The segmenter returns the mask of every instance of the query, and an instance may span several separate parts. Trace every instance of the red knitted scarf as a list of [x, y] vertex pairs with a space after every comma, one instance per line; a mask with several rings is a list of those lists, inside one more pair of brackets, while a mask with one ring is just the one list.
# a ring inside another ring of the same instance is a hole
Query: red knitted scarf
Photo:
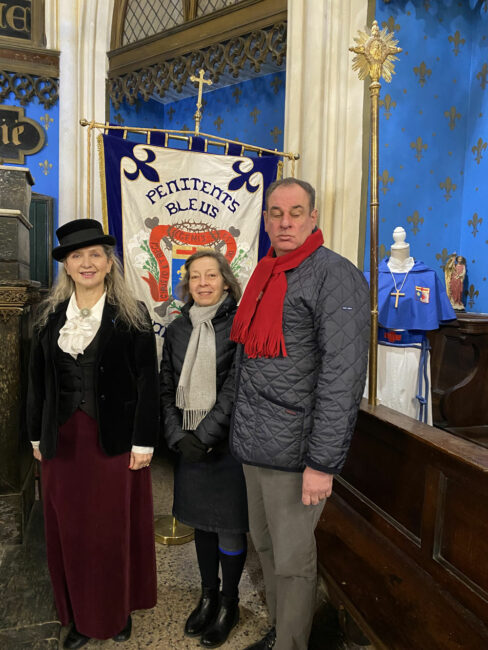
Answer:
[[287, 356], [282, 326], [283, 314], [283, 307], [287, 286], [285, 271], [296, 268], [308, 257], [324, 243], [323, 236], [320, 230], [316, 229], [299, 248], [276, 258], [272, 246], [266, 256], [260, 260], [249, 281], [234, 319], [230, 337], [233, 341], [244, 344], [247, 356], [251, 358]]

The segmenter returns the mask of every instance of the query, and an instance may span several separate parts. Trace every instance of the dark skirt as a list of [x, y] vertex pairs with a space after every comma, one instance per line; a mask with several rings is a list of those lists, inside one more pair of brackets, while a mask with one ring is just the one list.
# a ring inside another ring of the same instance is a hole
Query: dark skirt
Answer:
[[241, 464], [227, 451], [213, 450], [204, 462], [188, 463], [179, 457], [175, 468], [174, 483], [174, 497], [173, 514], [178, 521], [199, 529], [213, 532], [244, 533], [248, 531], [247, 497], [244, 477]]
[[79, 632], [92, 638], [105, 639], [113, 636], [123, 629], [131, 610], [152, 608], [156, 603], [156, 572], [151, 478], [149, 467], [136, 471], [128, 470], [130, 453], [109, 457], [99, 448], [97, 422], [79, 409], [59, 430], [57, 453], [55, 459], [42, 461], [42, 478], [47, 556], [57, 609], [62, 626], [74, 621]]

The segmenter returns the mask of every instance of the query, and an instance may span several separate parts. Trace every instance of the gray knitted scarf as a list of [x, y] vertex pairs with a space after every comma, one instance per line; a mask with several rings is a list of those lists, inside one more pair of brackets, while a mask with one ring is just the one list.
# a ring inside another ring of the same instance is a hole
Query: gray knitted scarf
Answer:
[[195, 304], [190, 308], [189, 313], [193, 328], [189, 341], [176, 393], [176, 406], [183, 411], [183, 430], [195, 430], [200, 422], [214, 406], [216, 399], [216, 356], [215, 333], [212, 321], [220, 306], [228, 296], [225, 292], [219, 302], [210, 306], [199, 306]]

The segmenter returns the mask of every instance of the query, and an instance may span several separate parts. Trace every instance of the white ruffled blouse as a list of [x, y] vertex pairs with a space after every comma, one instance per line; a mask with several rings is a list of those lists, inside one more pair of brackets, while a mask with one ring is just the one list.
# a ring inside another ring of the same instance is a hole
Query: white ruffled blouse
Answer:
[[94, 339], [100, 326], [106, 297], [106, 291], [91, 309], [79, 309], [76, 300], [75, 293], [72, 294], [67, 308], [66, 317], [66, 322], [59, 332], [58, 345], [64, 352], [69, 354], [76, 359], [79, 354], [83, 354], [85, 350]]
[[[79, 309], [76, 300], [75, 292], [72, 294], [67, 308], [66, 317], [66, 322], [59, 332], [58, 345], [64, 352], [69, 354], [76, 359], [79, 354], [83, 354], [86, 349], [94, 339], [100, 326], [106, 298], [106, 291], [91, 309]], [[132, 445], [132, 450], [134, 453], [147, 454], [153, 454], [154, 447], [145, 447]], [[39, 441], [32, 441], [32, 445], [34, 449], [39, 449]]]

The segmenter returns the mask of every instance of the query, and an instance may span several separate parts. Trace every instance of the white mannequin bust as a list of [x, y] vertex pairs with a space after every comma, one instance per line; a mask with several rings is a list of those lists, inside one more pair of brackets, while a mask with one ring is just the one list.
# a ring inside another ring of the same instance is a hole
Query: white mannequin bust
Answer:
[[406, 241], [406, 230], [402, 227], [396, 227], [393, 232], [393, 238], [394, 242], [391, 246], [391, 255], [387, 264], [392, 272], [407, 272], [414, 266], [414, 260], [410, 255], [410, 246]]

